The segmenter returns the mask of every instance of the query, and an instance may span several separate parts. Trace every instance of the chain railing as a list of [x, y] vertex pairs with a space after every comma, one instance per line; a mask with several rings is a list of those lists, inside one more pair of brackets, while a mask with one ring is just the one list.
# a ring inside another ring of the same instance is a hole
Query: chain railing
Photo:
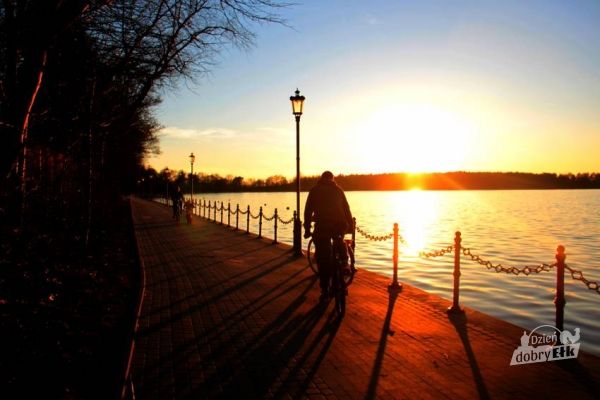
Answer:
[[[295, 216], [294, 216], [288, 220], [284, 220], [280, 217], [278, 215], [277, 219], [278, 217], [279, 222], [285, 225], [287, 225], [291, 223], [295, 220]], [[295, 215], [295, 210], [294, 213]]]
[[600, 284], [596, 281], [589, 281], [589, 280], [585, 278], [582, 271], [573, 269], [567, 265], [565, 265], [565, 269], [570, 273], [573, 280], [581, 281], [588, 289], [594, 291], [598, 294], [600, 294]]
[[386, 241], [394, 237], [394, 233], [393, 232], [388, 234], [378, 235], [373, 235], [368, 233], [358, 226], [356, 226], [356, 231], [362, 236], [368, 240], [373, 241]]
[[420, 251], [419, 256], [423, 258], [434, 258], [442, 256], [446, 254], [452, 253], [454, 251], [454, 247], [455, 246], [451, 245], [449, 247], [443, 248], [439, 250], [435, 250], [430, 252], [421, 252]]
[[493, 270], [498, 273], [505, 272], [503, 273], [518, 275], [523, 274], [527, 276], [533, 273], [549, 272], [552, 268], [556, 267], [557, 263], [551, 264], [543, 264], [528, 266], [527, 265], [521, 268], [513, 266], [507, 266], [500, 264], [495, 265], [491, 262], [483, 259], [480, 256], [472, 254], [471, 249], [467, 248], [461, 247], [462, 254], [469, 257], [473, 261], [485, 267], [489, 270]]
[[556, 267], [556, 289], [554, 301], [555, 307], [555, 319], [556, 327], [562, 331], [564, 324], [564, 309], [566, 302], [564, 291], [564, 283], [565, 269], [569, 272], [573, 280], [581, 281], [588, 289], [600, 294], [600, 284], [596, 281], [591, 281], [586, 278], [582, 271], [576, 270], [565, 264], [566, 255], [564, 246], [560, 245], [557, 247], [555, 256], [556, 262], [551, 264], [544, 263], [535, 265], [526, 265], [522, 267], [512, 266], [508, 266], [501, 264], [495, 264], [473, 253], [471, 249], [461, 246], [461, 233], [456, 231], [455, 238], [455, 244], [441, 249], [430, 252], [421, 252], [419, 255], [424, 258], [430, 258], [439, 257], [449, 253], [454, 253], [454, 276], [453, 305], [449, 308], [449, 312], [463, 312], [458, 303], [459, 295], [460, 263], [461, 255], [467, 256], [470, 260], [480, 265], [484, 266], [489, 270], [499, 273], [528, 276], [532, 274], [539, 274], [543, 272], [549, 272]]
[[293, 215], [290, 219], [284, 220], [279, 214], [276, 208], [271, 216], [265, 215], [261, 206], [258, 213], [254, 215], [249, 204], [243, 211], [237, 203], [233, 210], [229, 201], [226, 207], [223, 202], [218, 203], [217, 201], [212, 202], [204, 200], [194, 200], [194, 211], [194, 215], [201, 217], [213, 222], [217, 222], [217, 212], [221, 213], [219, 224], [224, 225], [224, 215], [227, 214], [227, 226], [231, 228], [231, 216], [235, 216], [235, 230], [239, 230], [239, 215], [246, 216], [246, 233], [250, 233], [250, 220], [258, 220], [258, 238], [262, 238], [263, 224], [267, 222], [273, 223], [273, 244], [278, 243], [278, 230], [280, 224], [285, 225], [291, 224], [296, 218], [295, 210]]
[[354, 231], [359, 233], [361, 236], [370, 241], [383, 242], [393, 238], [393, 254], [392, 258], [393, 268], [393, 276], [392, 281], [388, 287], [389, 293], [402, 291], [402, 285], [398, 281], [398, 262], [399, 242], [406, 244], [405, 239], [399, 234], [398, 223], [394, 224], [392, 233], [376, 235], [367, 232], [356, 224], [356, 219], [354, 219]]
[[[556, 308], [556, 327], [563, 331], [564, 317], [564, 308], [566, 304], [564, 293], [564, 283], [565, 269], [570, 274], [572, 279], [581, 282], [590, 290], [600, 294], [600, 282], [588, 280], [582, 271], [572, 268], [565, 264], [566, 255], [564, 246], [558, 246], [555, 256], [556, 262], [549, 264], [545, 263], [533, 265], [517, 266], [508, 266], [500, 263], [496, 264], [473, 252], [470, 248], [463, 247], [461, 233], [457, 231], [454, 240], [454, 244], [436, 250], [419, 252], [419, 258], [430, 259], [441, 257], [453, 253], [454, 257], [453, 286], [453, 299], [452, 306], [448, 308], [448, 312], [456, 313], [464, 312], [459, 304], [460, 284], [460, 261], [463, 256], [491, 271], [515, 275], [523, 275], [540, 274], [556, 268], [557, 272], [556, 281], [556, 294], [554, 300]], [[195, 214], [210, 221], [211, 219], [210, 212], [213, 211], [212, 221], [217, 222], [216, 212], [220, 210], [220, 224], [223, 224], [223, 212], [227, 210], [227, 226], [230, 227], [230, 216], [235, 215], [235, 230], [239, 230], [239, 215], [246, 215], [246, 233], [250, 233], [250, 219], [258, 220], [258, 237], [262, 238], [263, 220], [273, 223], [274, 238], [273, 243], [277, 242], [279, 224], [286, 225], [291, 224], [296, 218], [295, 210], [291, 219], [283, 220], [276, 208], [273, 215], [265, 216], [261, 206], [257, 215], [252, 213], [249, 204], [243, 212], [237, 203], [234, 212], [231, 208], [230, 202], [225, 209], [223, 201], [219, 206], [216, 200], [214, 203], [194, 200], [194, 205], [193, 209]], [[399, 234], [398, 224], [394, 224], [392, 232], [377, 235], [369, 233], [363, 228], [357, 225], [354, 219], [355, 232], [370, 241], [383, 242], [393, 239], [393, 280], [387, 289], [400, 291], [403, 285], [398, 282], [398, 260], [399, 244], [407, 245], [407, 241]], [[168, 205], [169, 200], [159, 199], [161, 203]]]

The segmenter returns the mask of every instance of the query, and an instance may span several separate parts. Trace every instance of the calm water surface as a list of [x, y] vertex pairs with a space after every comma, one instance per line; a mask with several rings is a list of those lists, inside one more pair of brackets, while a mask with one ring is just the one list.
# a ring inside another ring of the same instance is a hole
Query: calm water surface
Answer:
[[[555, 262], [555, 249], [560, 243], [566, 247], [567, 265], [583, 271], [588, 280], [600, 281], [600, 190], [542, 190], [538, 191], [404, 191], [382, 192], [346, 192], [358, 226], [375, 236], [391, 233], [395, 221], [407, 244], [402, 246], [399, 265], [399, 280], [446, 298], [452, 299], [453, 258], [451, 254], [431, 260], [418, 257], [418, 252], [436, 250], [452, 245], [455, 231], [462, 231], [462, 245], [491, 263], [520, 267]], [[464, 257], [461, 261], [461, 304], [498, 317], [530, 330], [542, 324], [554, 324], [555, 308], [553, 304], [556, 270], [528, 276], [515, 276], [488, 270]], [[568, 275], [565, 279], [566, 304], [565, 311], [565, 328], [572, 331], [576, 326], [581, 329], [582, 349], [600, 355], [600, 296]], [[266, 216], [271, 216], [276, 207], [283, 219], [291, 218], [295, 203], [295, 193], [227, 193], [196, 195], [201, 199], [230, 203], [233, 210], [238, 203], [242, 209], [249, 205], [253, 213], [257, 214], [261, 205]], [[392, 274], [392, 241], [374, 242], [357, 235], [356, 266], [388, 276]], [[291, 225], [281, 225], [278, 234], [280, 241], [291, 244], [292, 232]], [[272, 223], [264, 222], [263, 235], [273, 237]], [[258, 232], [258, 221], [251, 220], [250, 231]], [[303, 208], [307, 193], [302, 193], [301, 204]], [[245, 218], [240, 217], [240, 227], [245, 227]]]

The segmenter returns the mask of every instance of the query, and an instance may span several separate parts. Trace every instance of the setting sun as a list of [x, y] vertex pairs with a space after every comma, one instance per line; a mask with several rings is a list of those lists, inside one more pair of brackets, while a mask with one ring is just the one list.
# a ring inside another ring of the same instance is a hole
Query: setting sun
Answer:
[[369, 155], [372, 169], [380, 171], [400, 171], [416, 172], [439, 171], [459, 169], [463, 160], [469, 149], [469, 140], [473, 135], [473, 129], [466, 120], [454, 113], [434, 106], [421, 104], [403, 104], [391, 107], [379, 109], [357, 123], [356, 129], [361, 148]]
[[394, 204], [394, 215], [402, 222], [399, 227], [400, 234], [403, 240], [402, 252], [406, 255], [414, 256], [424, 249], [427, 244], [428, 239], [427, 234], [427, 226], [438, 217], [438, 212], [439, 204], [437, 204], [436, 197], [427, 192], [416, 189], [412, 189], [406, 193], [399, 202]]

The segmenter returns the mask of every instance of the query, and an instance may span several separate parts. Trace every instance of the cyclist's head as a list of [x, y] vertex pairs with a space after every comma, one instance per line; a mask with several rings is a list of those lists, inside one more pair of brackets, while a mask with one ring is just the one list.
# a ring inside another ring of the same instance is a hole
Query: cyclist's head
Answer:
[[328, 171], [326, 171], [322, 173], [321, 178], [323, 180], [333, 181], [334, 180], [334, 176], [333, 176], [332, 172]]

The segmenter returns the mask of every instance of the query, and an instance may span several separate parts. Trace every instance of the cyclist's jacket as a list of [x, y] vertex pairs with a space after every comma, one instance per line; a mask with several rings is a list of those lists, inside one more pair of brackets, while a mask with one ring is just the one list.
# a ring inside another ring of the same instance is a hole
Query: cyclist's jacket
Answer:
[[304, 213], [304, 226], [305, 230], [310, 230], [311, 220], [315, 220], [315, 234], [340, 234], [352, 232], [353, 222], [352, 215], [345, 195], [342, 189], [332, 180], [320, 179], [317, 184], [310, 191], [306, 203]]

